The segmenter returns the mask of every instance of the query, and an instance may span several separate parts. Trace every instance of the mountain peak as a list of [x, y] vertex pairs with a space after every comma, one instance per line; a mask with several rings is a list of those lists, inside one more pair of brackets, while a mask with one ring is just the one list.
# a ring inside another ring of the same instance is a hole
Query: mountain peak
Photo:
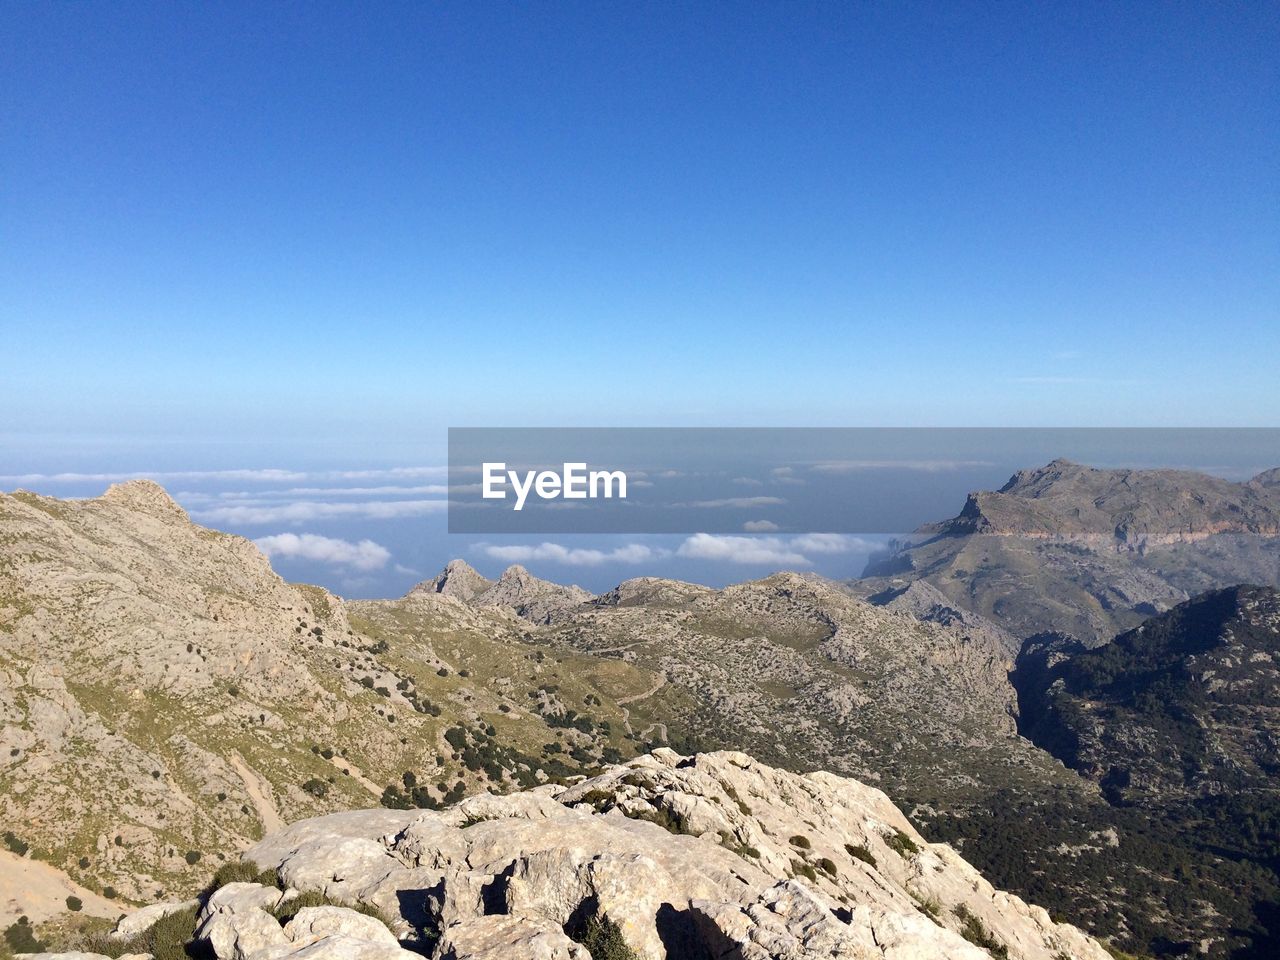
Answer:
[[1153, 544], [1194, 541], [1219, 533], [1251, 533], [1270, 537], [1280, 535], [1280, 470], [1264, 473], [1245, 484], [1201, 473], [1166, 469], [1107, 469], [1090, 467], [1060, 458], [1041, 467], [1017, 472], [999, 490], [971, 492], [960, 514], [950, 520], [920, 528], [922, 533], [939, 533], [949, 536], [976, 534], [1070, 539], [1140, 549]]
[[189, 521], [188, 515], [167, 492], [161, 485], [150, 479], [140, 478], [112, 484], [101, 496], [101, 500], [161, 519]]
[[493, 582], [483, 576], [464, 560], [455, 559], [448, 562], [442, 572], [432, 579], [420, 583], [410, 590], [409, 595], [436, 594], [455, 597], [461, 600], [469, 600], [492, 586]]
[[1275, 467], [1260, 473], [1249, 481], [1249, 485], [1264, 488], [1280, 487], [1280, 467]]

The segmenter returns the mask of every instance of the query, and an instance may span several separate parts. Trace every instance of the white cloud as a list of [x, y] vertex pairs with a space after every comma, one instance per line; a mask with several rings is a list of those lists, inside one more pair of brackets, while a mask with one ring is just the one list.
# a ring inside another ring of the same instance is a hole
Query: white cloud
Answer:
[[739, 477], [733, 478], [731, 482], [736, 485], [756, 487], [762, 487], [764, 484], [762, 480], [750, 477], [743, 476]]
[[758, 533], [777, 532], [780, 528], [776, 523], [766, 520], [754, 520], [743, 523], [743, 530], [747, 532]]
[[112, 483], [141, 478], [150, 479], [163, 484], [178, 481], [223, 481], [267, 483], [335, 482], [349, 480], [387, 480], [398, 481], [447, 477], [449, 470], [447, 466], [428, 466], [424, 467], [398, 467], [369, 470], [348, 470], [299, 471], [273, 468], [171, 471], [157, 470], [142, 470], [123, 472], [67, 472], [50, 474], [38, 473], [0, 475], [0, 484], [77, 483]]
[[810, 469], [815, 473], [826, 474], [840, 474], [889, 469], [898, 469], [932, 473], [976, 467], [990, 466], [990, 461], [946, 460], [847, 460], [814, 463]]
[[371, 571], [385, 567], [391, 557], [390, 552], [382, 546], [368, 539], [355, 542], [313, 534], [282, 533], [257, 539], [255, 543], [269, 557], [284, 557], [308, 560], [329, 565], [364, 571]]
[[569, 548], [557, 543], [544, 542], [536, 545], [485, 545], [481, 548], [486, 555], [507, 563], [522, 563], [539, 560], [578, 566], [594, 566], [606, 563], [642, 563], [667, 555], [668, 551], [655, 549], [643, 544], [629, 544], [606, 551], [597, 549], [579, 548]]
[[793, 550], [784, 540], [774, 537], [754, 537], [719, 535], [700, 533], [687, 538], [676, 551], [679, 556], [697, 559], [746, 564], [781, 566], [807, 566], [811, 563], [805, 556]]
[[790, 545], [795, 549], [806, 553], [827, 554], [834, 554], [858, 551], [869, 551], [875, 549], [878, 545], [862, 538], [844, 534], [822, 533], [812, 533], [791, 538]]
[[393, 519], [431, 515], [447, 509], [447, 500], [409, 500], [405, 501], [371, 501], [351, 503], [331, 503], [312, 501], [263, 505], [241, 504], [214, 507], [192, 513], [193, 518], [202, 522], [234, 524], [300, 523], [331, 518]]
[[0, 483], [7, 484], [50, 483], [113, 483], [136, 479], [150, 479], [160, 483], [175, 481], [205, 481], [228, 480], [240, 482], [263, 482], [268, 483], [299, 482], [307, 479], [307, 473], [276, 469], [235, 469], [210, 471], [150, 471], [83, 473], [68, 472], [53, 474], [34, 473], [15, 475], [0, 475]]
[[326, 486], [294, 487], [254, 491], [242, 490], [221, 491], [215, 495], [194, 491], [178, 493], [174, 497], [205, 498], [215, 497], [221, 500], [240, 500], [261, 501], [265, 499], [284, 499], [304, 497], [330, 498], [356, 496], [374, 497], [381, 496], [403, 496], [442, 495], [449, 493], [448, 484], [426, 484], [417, 486], [392, 485], [353, 487]]
[[786, 499], [770, 496], [754, 496], [695, 501], [684, 505], [699, 508], [734, 508], [779, 505], [787, 503]]

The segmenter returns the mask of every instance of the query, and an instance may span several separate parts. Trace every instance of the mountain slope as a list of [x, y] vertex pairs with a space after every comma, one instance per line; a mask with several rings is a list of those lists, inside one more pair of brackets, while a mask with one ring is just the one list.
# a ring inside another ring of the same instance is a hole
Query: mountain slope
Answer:
[[[65, 501], [28, 494], [0, 495], [0, 814], [14, 846], [66, 870], [73, 879], [123, 898], [154, 897], [159, 890], [193, 890], [215, 862], [289, 818], [377, 802], [387, 790], [430, 804], [490, 784], [530, 784], [633, 752], [620, 727], [623, 710], [583, 678], [591, 672], [525, 646], [511, 615], [474, 615], [454, 599], [441, 597], [447, 616], [429, 630], [420, 622], [354, 625], [346, 605], [321, 589], [286, 584], [251, 542], [194, 525], [157, 485], [136, 480], [93, 500]], [[606, 664], [609, 684], [625, 695], [650, 688], [654, 676], [624, 664]], [[505, 665], [506, 687], [493, 671], [482, 680], [466, 668], [467, 658], [483, 656]], [[595, 717], [590, 726], [564, 727], [562, 700]], [[527, 696], [554, 683], [560, 691], [554, 704]], [[477, 643], [453, 642], [471, 634]]]
[[[1101, 944], [992, 885], [948, 846], [927, 843], [882, 792], [824, 772], [799, 775], [768, 767], [743, 753], [727, 752], [684, 757], [662, 749], [569, 787], [548, 786], [506, 796], [476, 796], [441, 812], [354, 811], [295, 823], [247, 850], [248, 876], [266, 868], [284, 890], [258, 882], [227, 882], [187, 915], [188, 934], [220, 960], [278, 960], [322, 956], [404, 960], [424, 954], [436, 960], [587, 960], [587, 946], [596, 960], [701, 960], [712, 957], [787, 960], [922, 958], [933, 960], [1108, 960]], [[144, 924], [130, 917], [120, 924], [125, 931]]]
[[1016, 677], [1023, 706], [1022, 727], [1029, 737], [1075, 769], [1105, 785], [1119, 801], [1164, 803], [1258, 789], [1280, 795], [1275, 779], [1280, 772], [1280, 592], [1270, 588], [1236, 587], [1204, 594], [1142, 624], [1099, 649], [1072, 653], [1036, 676]]
[[1044, 467], [1016, 474], [998, 491], [975, 491], [955, 518], [922, 527], [914, 539], [871, 561], [856, 589], [863, 594], [899, 590], [921, 579], [942, 593], [948, 601], [991, 620], [1020, 639], [1046, 631], [1070, 634], [1089, 644], [1100, 643], [1203, 590], [1244, 582], [1280, 585], [1280, 488], [1269, 482], [1270, 472], [1242, 484], [1182, 470], [1099, 470], [1057, 459]]

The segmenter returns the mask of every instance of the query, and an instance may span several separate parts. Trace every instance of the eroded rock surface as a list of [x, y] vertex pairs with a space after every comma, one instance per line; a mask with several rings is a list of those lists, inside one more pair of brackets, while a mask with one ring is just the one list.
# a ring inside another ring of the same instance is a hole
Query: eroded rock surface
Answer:
[[[417, 939], [438, 960], [585, 960], [590, 955], [578, 942], [590, 924], [609, 924], [645, 960], [707, 956], [767, 960], [839, 957], [980, 960], [990, 954], [972, 941], [976, 933], [1015, 960], [1106, 960], [1106, 950], [1072, 926], [1053, 923], [1045, 911], [995, 889], [949, 847], [926, 842], [881, 791], [828, 773], [797, 775], [772, 768], [734, 751], [685, 757], [659, 750], [570, 787], [549, 785], [514, 795], [472, 797], [447, 810], [354, 812], [298, 822], [251, 847], [245, 857], [263, 868], [274, 868], [288, 887], [322, 893], [336, 901], [378, 907], [406, 941]], [[248, 883], [215, 895], [202, 911], [201, 934], [222, 958], [263, 960], [306, 955], [298, 952], [299, 935], [368, 936], [352, 926], [328, 925], [331, 914], [302, 917], [268, 933], [254, 911], [267, 918], [265, 900], [290, 895]]]

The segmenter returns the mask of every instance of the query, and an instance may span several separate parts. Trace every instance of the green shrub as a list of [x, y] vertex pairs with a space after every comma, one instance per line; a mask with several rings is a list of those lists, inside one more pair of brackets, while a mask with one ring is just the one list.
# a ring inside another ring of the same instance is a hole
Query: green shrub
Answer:
[[873, 853], [865, 845], [855, 845], [845, 844], [845, 849], [851, 858], [865, 862], [874, 868], [878, 865], [877, 861]]
[[817, 866], [833, 878], [837, 876], [837, 868], [835, 863], [829, 858], [823, 857], [816, 861]]
[[187, 864], [193, 866], [201, 860], [202, 855], [199, 851], [191, 850], [186, 852], [184, 858]]
[[986, 950], [999, 960], [1008, 960], [1008, 948], [996, 939], [977, 916], [973, 915], [964, 904], [954, 906], [953, 911], [962, 924], [961, 935], [968, 941]]
[[800, 849], [811, 849], [812, 845], [810, 840], [806, 837], [802, 835], [794, 835], [789, 840], [790, 844]]
[[6, 831], [3, 835], [4, 843], [7, 849], [20, 857], [25, 856], [30, 848], [29, 845], [18, 837], [12, 831]]
[[317, 778], [311, 778], [302, 785], [302, 789], [307, 793], [317, 798], [323, 798], [327, 795], [329, 788], [328, 784], [324, 781]]
[[628, 944], [617, 924], [607, 917], [593, 917], [588, 920], [584, 931], [579, 941], [589, 952], [593, 960], [640, 960], [639, 954]]
[[65, 903], [68, 909], [73, 912], [80, 912], [83, 908], [83, 901], [75, 895], [70, 895], [66, 898]]
[[817, 874], [815, 869], [809, 864], [799, 860], [791, 860], [791, 866], [793, 874], [797, 876], [802, 876], [813, 882], [817, 882]]
[[45, 951], [45, 944], [37, 939], [27, 917], [22, 916], [4, 931], [3, 939], [10, 951], [17, 953], [38, 953]]
[[261, 870], [253, 863], [246, 861], [237, 861], [225, 864], [218, 869], [204, 892], [206, 896], [226, 885], [235, 882], [248, 882], [277, 887], [281, 886], [277, 872], [273, 868]]
[[911, 856], [920, 852], [920, 848], [904, 831], [896, 830], [885, 838], [886, 845], [904, 858]]
[[628, 818], [648, 821], [662, 827], [670, 833], [677, 835], [688, 833], [684, 825], [678, 817], [665, 808], [647, 808], [641, 811], [623, 811]]
[[305, 891], [294, 897], [279, 904], [269, 912], [283, 925], [290, 921], [301, 910], [308, 907], [339, 906], [347, 908], [373, 918], [390, 927], [389, 918], [376, 906], [360, 902], [350, 903], [331, 898], [318, 891]]

